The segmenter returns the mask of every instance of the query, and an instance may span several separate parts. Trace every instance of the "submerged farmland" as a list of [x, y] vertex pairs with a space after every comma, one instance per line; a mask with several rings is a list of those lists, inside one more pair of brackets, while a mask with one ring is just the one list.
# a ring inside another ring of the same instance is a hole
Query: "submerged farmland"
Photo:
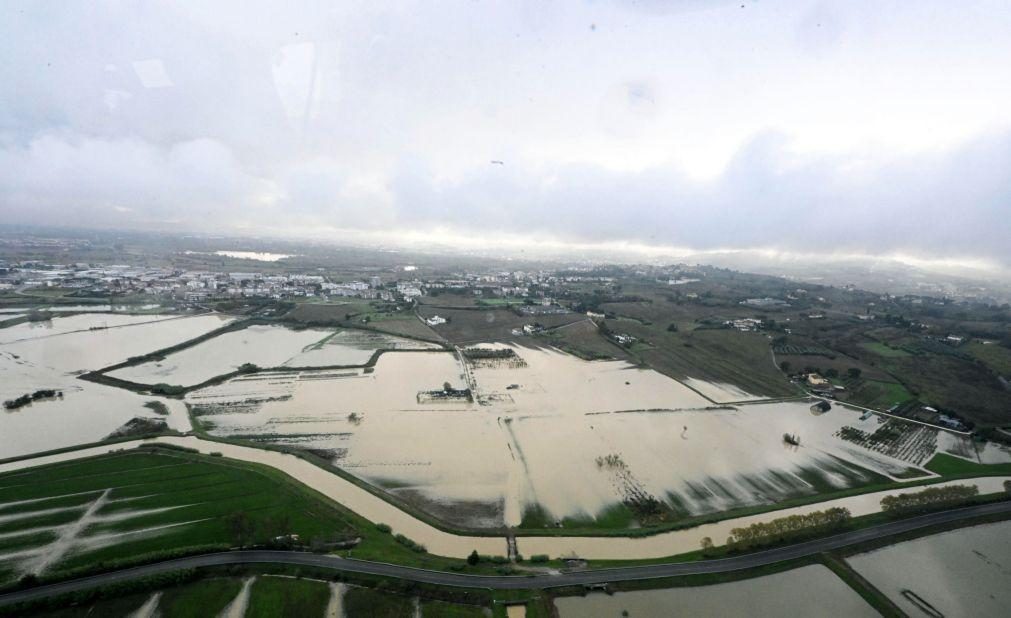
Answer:
[[[50, 327], [21, 328], [24, 324], [0, 330], [5, 343], [0, 344], [0, 400], [11, 400], [39, 390], [56, 389], [63, 397], [46, 398], [17, 409], [0, 413], [0, 458], [18, 456], [102, 439], [135, 416], [158, 417], [144, 404], [161, 399], [77, 379], [79, 374], [205, 334], [228, 322], [217, 314], [187, 317], [165, 316], [116, 316], [105, 314], [86, 314], [53, 318]], [[184, 430], [190, 429], [182, 402], [164, 400], [169, 427]]]
[[1011, 561], [1011, 522], [1000, 522], [947, 532], [898, 544], [847, 558], [852, 567], [889, 597], [895, 604], [910, 615], [941, 615], [949, 617], [1006, 616], [1011, 599], [1011, 588], [1008, 583], [1011, 572], [1008, 566]]
[[[292, 329], [276, 324], [241, 325], [216, 315], [164, 319], [146, 316], [147, 321], [104, 328], [106, 315], [75, 316], [74, 329], [0, 345], [4, 400], [57, 388], [64, 397], [45, 397], [0, 417], [2, 458], [102, 439], [115, 431], [156, 426], [162, 417], [171, 429], [189, 430], [191, 417], [197, 429], [219, 437], [298, 448], [315, 454], [405, 503], [456, 526], [478, 529], [519, 528], [615, 529], [662, 524], [708, 514], [890, 481], [928, 477], [924, 464], [938, 451], [977, 461], [1011, 460], [1007, 450], [979, 448], [967, 439], [930, 428], [836, 406], [826, 412], [812, 409], [808, 401], [766, 401], [730, 385], [691, 379], [685, 383], [622, 361], [587, 361], [554, 349], [487, 344], [451, 350], [430, 343], [356, 329]], [[195, 385], [219, 377], [222, 381], [190, 391], [183, 401], [144, 394], [145, 384]], [[76, 377], [107, 366], [118, 366], [108, 376], [133, 382], [132, 390]], [[235, 371], [247, 363], [267, 370]]]
[[241, 329], [224, 333], [156, 360], [115, 370], [109, 373], [111, 377], [141, 384], [153, 384], [162, 383], [183, 386], [196, 385], [220, 375], [236, 371], [239, 367], [249, 364], [262, 368], [291, 367], [318, 367], [366, 364], [377, 350], [396, 349], [423, 349], [430, 345], [379, 333], [361, 333], [354, 331], [311, 329], [296, 330], [277, 325], [252, 325]]
[[[555, 600], [555, 605], [561, 618], [600, 618], [624, 615], [639, 616], [669, 615], [675, 606], [680, 615], [743, 617], [760, 615], [779, 616], [791, 615], [806, 616], [848, 616], [871, 617], [879, 615], [869, 604], [824, 566], [812, 565], [777, 574], [735, 582], [706, 586], [624, 592], [613, 594], [596, 593], [580, 597], [563, 597]], [[805, 594], [796, 594], [802, 589]]]
[[[379, 357], [374, 367], [253, 374], [190, 393], [186, 399], [197, 422], [214, 435], [303, 448], [439, 518], [464, 527], [623, 527], [674, 521], [686, 517], [893, 480], [928, 476], [900, 453], [883, 454], [838, 437], [844, 426], [871, 434], [879, 426], [879, 418], [837, 406], [825, 414], [815, 414], [807, 401], [731, 405], [715, 403], [684, 384], [658, 373], [615, 361], [587, 361], [550, 349], [510, 347], [501, 357], [469, 351], [389, 352]], [[800, 445], [784, 443], [783, 434], [798, 435]], [[721, 385], [713, 388], [734, 397], [739, 395]]]

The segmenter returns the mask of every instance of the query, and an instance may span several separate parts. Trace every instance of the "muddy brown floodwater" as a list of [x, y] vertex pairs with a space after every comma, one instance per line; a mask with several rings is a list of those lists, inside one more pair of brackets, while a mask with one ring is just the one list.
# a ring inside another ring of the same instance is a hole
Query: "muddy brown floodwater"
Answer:
[[565, 597], [556, 599], [555, 604], [561, 618], [610, 618], [626, 615], [633, 618], [679, 616], [716, 616], [727, 618], [760, 616], [851, 617], [875, 617], [879, 614], [856, 593], [824, 566], [813, 565], [782, 573], [736, 582], [708, 586], [621, 592], [611, 595], [592, 593], [584, 597]]
[[[614, 508], [656, 500], [681, 516], [718, 512], [879, 481], [930, 475], [906, 461], [845, 441], [837, 435], [844, 426], [870, 436], [881, 426], [878, 417], [837, 406], [825, 414], [813, 415], [808, 402], [762, 402], [733, 406], [714, 404], [680, 382], [658, 373], [615, 361], [589, 362], [555, 350], [515, 347], [515, 357], [463, 365], [455, 354], [390, 352], [382, 356], [371, 373], [358, 370], [303, 372], [246, 377], [189, 394], [187, 400], [218, 436], [244, 438], [309, 449], [359, 477], [452, 524], [472, 528], [516, 527], [534, 507], [545, 514], [549, 524], [566, 519], [589, 522]], [[475, 399], [425, 397], [447, 383], [455, 389], [470, 388]], [[724, 385], [713, 385], [708, 391], [735, 399], [751, 395]], [[784, 445], [784, 434], [800, 436], [800, 447]], [[690, 384], [701, 390], [705, 383], [694, 379]]]
[[1011, 614], [1011, 522], [1001, 522], [956, 530], [897, 544], [849, 558], [850, 565], [877, 587], [910, 616], [924, 615], [922, 609], [924, 602], [947, 618], [970, 617], [1003, 617]]

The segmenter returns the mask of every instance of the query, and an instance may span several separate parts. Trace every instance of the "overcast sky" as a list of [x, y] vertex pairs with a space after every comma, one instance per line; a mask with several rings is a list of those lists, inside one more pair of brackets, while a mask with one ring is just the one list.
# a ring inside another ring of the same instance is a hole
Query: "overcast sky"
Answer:
[[57, 2], [9, 0], [0, 4], [0, 202], [5, 222], [342, 237], [349, 231], [373, 239], [428, 238], [464, 243], [602, 243], [700, 249], [755, 248], [777, 251], [895, 254], [996, 265], [1011, 265], [1011, 2], [709, 0], [557, 2], [250, 2]]

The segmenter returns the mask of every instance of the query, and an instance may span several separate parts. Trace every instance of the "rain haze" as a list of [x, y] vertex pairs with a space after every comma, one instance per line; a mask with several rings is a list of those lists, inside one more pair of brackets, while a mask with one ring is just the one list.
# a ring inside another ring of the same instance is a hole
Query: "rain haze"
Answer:
[[641, 2], [277, 3], [121, 3], [5, 2], [0, 10], [3, 97], [0, 101], [0, 202], [5, 222], [400, 242], [435, 240], [458, 246], [620, 247], [643, 253], [757, 251], [764, 255], [889, 256], [920, 264], [955, 264], [1004, 275], [1011, 261], [1011, 114], [1011, 5], [1005, 2], [645, 1]]

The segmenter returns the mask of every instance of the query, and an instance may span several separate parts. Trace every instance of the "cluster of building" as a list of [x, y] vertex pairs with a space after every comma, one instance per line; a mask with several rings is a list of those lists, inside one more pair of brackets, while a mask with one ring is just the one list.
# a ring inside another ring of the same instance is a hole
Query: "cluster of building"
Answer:
[[0, 289], [45, 288], [49, 287], [81, 291], [81, 295], [100, 296], [143, 294], [170, 298], [174, 300], [195, 303], [214, 299], [245, 298], [281, 299], [303, 297], [354, 297], [392, 301], [397, 300], [398, 296], [408, 297], [399, 285], [394, 289], [384, 286], [377, 276], [368, 281], [332, 282], [322, 275], [302, 274], [267, 274], [256, 272], [227, 272], [193, 271], [120, 265], [95, 265], [84, 263], [62, 264], [46, 264], [35, 262], [21, 262], [13, 265], [0, 265]]
[[743, 318], [739, 319], [728, 320], [724, 322], [724, 325], [737, 330], [745, 332], [756, 331], [761, 330], [762, 324], [763, 324], [762, 320], [753, 318]]
[[749, 298], [739, 302], [740, 304], [745, 306], [768, 309], [785, 308], [791, 306], [784, 300], [768, 297], [762, 298]]
[[236, 272], [198, 271], [128, 265], [98, 265], [86, 263], [50, 264], [34, 261], [23, 261], [10, 264], [0, 263], [0, 289], [48, 288], [76, 289], [84, 296], [119, 296], [131, 294], [149, 294], [189, 303], [235, 298], [285, 299], [303, 297], [318, 297], [324, 300], [334, 297], [349, 297], [387, 301], [412, 300], [427, 294], [461, 293], [483, 298], [510, 298], [523, 299], [522, 311], [530, 316], [567, 312], [556, 304], [549, 291], [562, 280], [550, 273], [502, 272], [487, 274], [465, 274], [450, 278], [419, 279], [412, 273], [410, 278], [385, 284], [378, 275], [367, 280], [335, 281], [321, 274], [279, 274], [250, 271]]

